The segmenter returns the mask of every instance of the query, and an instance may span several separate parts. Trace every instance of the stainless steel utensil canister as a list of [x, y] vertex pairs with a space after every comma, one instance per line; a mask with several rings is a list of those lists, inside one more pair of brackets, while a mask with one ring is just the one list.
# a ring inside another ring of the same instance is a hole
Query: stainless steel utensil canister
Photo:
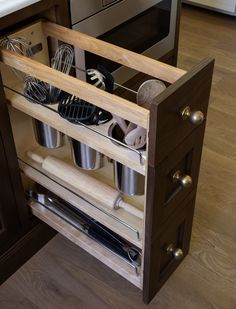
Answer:
[[114, 161], [114, 178], [115, 184], [117, 189], [123, 193], [131, 196], [136, 195], [143, 195], [144, 193], [144, 176], [140, 174], [132, 169], [116, 161]]
[[[114, 171], [114, 179], [115, 185], [118, 190], [123, 193], [131, 196], [138, 195], [142, 195], [144, 194], [145, 182], [145, 177], [141, 174], [130, 168], [116, 161], [113, 161]], [[120, 128], [116, 123], [115, 123], [110, 126], [108, 134], [119, 141], [123, 141], [124, 135], [124, 134]], [[117, 146], [122, 147], [118, 143]]]
[[105, 162], [105, 156], [99, 152], [95, 150], [89, 146], [74, 139], [70, 138], [73, 159], [75, 164], [79, 167], [83, 169], [90, 170], [95, 170], [99, 169], [103, 167]]
[[63, 137], [63, 134], [59, 131], [48, 125], [38, 120], [34, 119], [33, 120], [33, 124], [35, 135], [36, 140], [38, 143], [40, 145], [47, 148], [58, 148], [64, 145]]

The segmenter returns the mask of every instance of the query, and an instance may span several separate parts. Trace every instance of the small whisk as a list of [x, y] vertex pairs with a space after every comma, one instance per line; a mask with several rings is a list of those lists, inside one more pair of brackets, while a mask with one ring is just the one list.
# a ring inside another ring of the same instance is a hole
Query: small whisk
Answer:
[[22, 55], [29, 57], [34, 56], [30, 47], [30, 43], [26, 38], [22, 37], [7, 37], [9, 36], [5, 37], [0, 41], [0, 46], [4, 48], [15, 52]]
[[[68, 75], [70, 72], [71, 68], [73, 64], [74, 57], [74, 53], [73, 48], [69, 45], [65, 44], [61, 44], [63, 45], [60, 45], [56, 52], [54, 57], [52, 60], [51, 67], [56, 70]], [[61, 93], [61, 90], [55, 87], [51, 86], [49, 88], [50, 97], [53, 102], [57, 102]]]
[[[0, 40], [0, 47], [17, 53], [21, 55], [23, 55], [27, 57], [32, 57], [33, 55], [32, 48], [31, 50], [30, 43], [26, 38], [22, 37], [9, 37], [7, 36]], [[24, 80], [25, 74], [12, 68], [13, 69], [11, 69], [14, 73], [20, 80]]]
[[50, 98], [48, 90], [47, 84], [31, 76], [26, 76], [24, 82], [24, 93], [28, 100], [32, 102], [33, 103], [40, 104], [50, 104]]

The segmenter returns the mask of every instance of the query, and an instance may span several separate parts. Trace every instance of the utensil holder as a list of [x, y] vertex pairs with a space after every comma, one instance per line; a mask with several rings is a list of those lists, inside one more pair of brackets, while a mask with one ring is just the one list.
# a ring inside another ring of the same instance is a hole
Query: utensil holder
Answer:
[[[138, 195], [142, 195], [144, 194], [145, 182], [145, 177], [141, 174], [117, 161], [113, 160], [114, 178], [115, 185], [118, 190], [123, 193], [131, 196]], [[120, 128], [116, 123], [113, 123], [110, 127], [108, 132], [109, 136], [122, 142], [124, 137], [124, 134]], [[116, 145], [119, 147], [123, 147], [118, 144]]]
[[64, 145], [63, 136], [63, 134], [59, 131], [48, 125], [36, 119], [33, 119], [33, 124], [35, 136], [37, 143], [42, 146], [46, 148], [50, 148], [50, 149], [54, 148], [58, 148]]
[[104, 167], [105, 161], [105, 156], [99, 152], [95, 150], [89, 146], [76, 140], [72, 138], [70, 138], [73, 160], [75, 164], [79, 167], [83, 169], [90, 170], [96, 170], [101, 168]]

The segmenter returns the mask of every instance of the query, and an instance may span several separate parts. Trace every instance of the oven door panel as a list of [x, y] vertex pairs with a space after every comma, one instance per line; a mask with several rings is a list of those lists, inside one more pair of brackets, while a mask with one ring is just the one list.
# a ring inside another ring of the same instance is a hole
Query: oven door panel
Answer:
[[[169, 51], [174, 49], [175, 37], [175, 24], [178, 5], [178, 1], [164, 0], [160, 1], [156, 0], [140, 1], [127, 0], [119, 2], [73, 26], [73, 29], [93, 36], [105, 41], [147, 56], [152, 58], [157, 59], [163, 56]], [[76, 54], [76, 65], [82, 69], [93, 68], [99, 63], [106, 67], [114, 76], [117, 82], [124, 83], [133, 77], [138, 72], [136, 72], [94, 55], [90, 53], [77, 50]], [[85, 79], [84, 73], [77, 71], [77, 76], [82, 79]]]
[[[79, 23], [73, 25], [73, 29], [92, 36], [97, 37], [105, 33], [132, 18], [144, 11], [161, 2], [161, 0], [144, 0], [140, 1], [134, 0], [125, 0], [117, 2], [113, 5], [108, 7], [101, 11], [97, 11], [93, 10], [93, 13], [86, 16], [84, 14], [84, 20], [80, 21], [78, 18], [77, 22]], [[77, 6], [78, 8], [74, 10], [73, 15], [77, 13], [84, 4], [79, 5], [79, 1], [77, 1]], [[72, 19], [72, 23], [74, 19], [75, 21], [75, 16]], [[100, 4], [103, 1], [99, 0]], [[73, 0], [71, 3], [73, 4]]]
[[107, 8], [108, 6], [113, 5], [119, 2], [124, 1], [122, 0], [89, 0], [85, 1], [81, 0], [70, 0], [70, 5], [71, 21], [72, 25], [73, 25], [103, 10]]

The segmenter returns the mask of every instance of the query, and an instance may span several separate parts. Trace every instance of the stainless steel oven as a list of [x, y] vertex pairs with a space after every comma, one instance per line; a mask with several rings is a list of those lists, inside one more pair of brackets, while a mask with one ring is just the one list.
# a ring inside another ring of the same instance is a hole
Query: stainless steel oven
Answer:
[[[175, 39], [176, 17], [178, 4], [178, 0], [89, 0], [85, 1], [79, 0], [70, 0], [71, 8], [72, 29], [76, 30], [93, 36], [133, 51], [144, 54], [150, 57], [157, 59], [174, 49]], [[113, 62], [109, 61], [90, 53], [80, 50], [76, 50], [76, 65], [83, 69], [96, 67], [96, 63], [100, 63], [112, 72], [118, 82], [122, 83], [134, 76], [137, 72], [131, 70], [120, 66]], [[81, 71], [77, 71], [77, 76], [83, 79], [84, 75]]]

